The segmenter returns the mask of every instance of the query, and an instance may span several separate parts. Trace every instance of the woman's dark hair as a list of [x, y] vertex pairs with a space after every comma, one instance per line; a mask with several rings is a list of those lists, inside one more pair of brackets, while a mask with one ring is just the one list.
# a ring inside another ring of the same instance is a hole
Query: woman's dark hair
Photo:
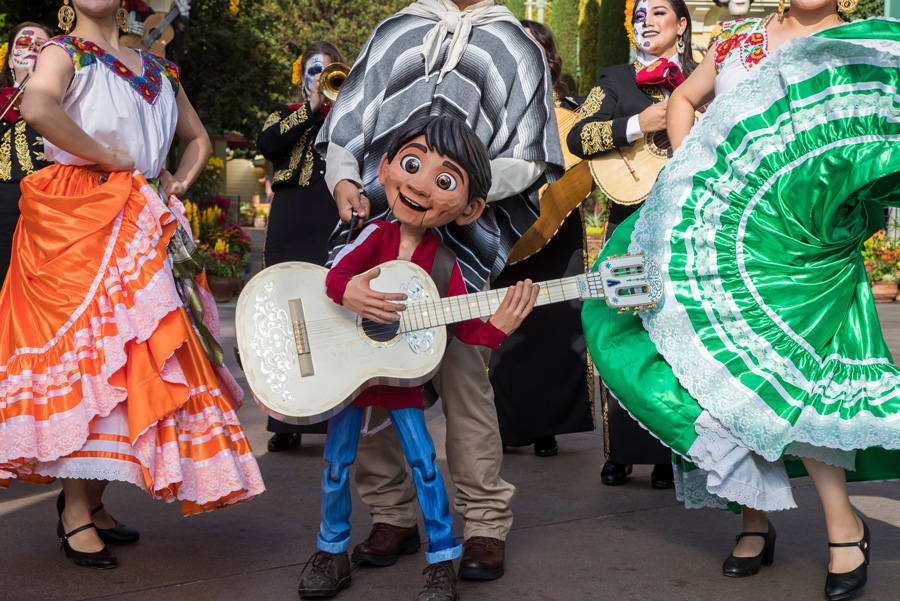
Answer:
[[[305, 77], [307, 63], [310, 58], [318, 54], [326, 55], [330, 58], [332, 63], [346, 63], [346, 59], [340, 50], [335, 46], [329, 42], [323, 41], [317, 41], [309, 45], [304, 51], [301, 57], [301, 69]], [[301, 83], [301, 96], [304, 96], [303, 87]]]
[[21, 30], [28, 28], [40, 29], [46, 32], [49, 38], [53, 36], [52, 30], [48, 27], [44, 25], [32, 22], [23, 22], [13, 28], [7, 39], [7, 55], [0, 70], [0, 87], [12, 87], [15, 82], [14, 76], [12, 70], [9, 65], [9, 58], [12, 52], [15, 39]]
[[469, 201], [479, 198], [486, 199], [492, 181], [488, 154], [484, 145], [463, 120], [449, 116], [423, 116], [412, 120], [399, 129], [387, 154], [388, 161], [393, 161], [404, 145], [423, 134], [427, 147], [457, 163], [469, 175]]
[[[692, 40], [692, 24], [690, 12], [684, 0], [666, 0], [666, 1], [675, 14], [677, 22], [684, 18], [686, 21], [686, 29], [680, 37], [684, 45], [684, 51], [680, 53], [681, 69], [684, 76], [688, 77], [693, 70], [697, 67], [697, 62], [693, 59]], [[635, 11], [639, 3], [635, 1]], [[632, 14], [632, 24], [634, 19], [634, 11]]]
[[530, 31], [531, 35], [540, 45], [544, 51], [550, 72], [553, 90], [559, 98], [564, 98], [570, 95], [570, 91], [562, 78], [562, 60], [557, 50], [555, 39], [550, 29], [545, 25], [538, 22], [527, 20], [520, 20], [522, 27]]

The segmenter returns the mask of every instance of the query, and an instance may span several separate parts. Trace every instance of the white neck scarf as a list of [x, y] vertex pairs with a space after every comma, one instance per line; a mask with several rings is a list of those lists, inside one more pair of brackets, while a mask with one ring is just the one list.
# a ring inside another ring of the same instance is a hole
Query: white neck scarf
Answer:
[[506, 21], [518, 24], [517, 20], [507, 8], [494, 5], [494, 0], [484, 0], [461, 11], [451, 0], [420, 0], [400, 11], [400, 14], [409, 14], [437, 21], [436, 25], [423, 38], [423, 56], [425, 60], [426, 80], [428, 82], [429, 73], [437, 61], [443, 41], [449, 34], [453, 36], [447, 59], [439, 74], [438, 83], [442, 81], [445, 75], [454, 69], [459, 62], [465, 50], [473, 27], [499, 21]]

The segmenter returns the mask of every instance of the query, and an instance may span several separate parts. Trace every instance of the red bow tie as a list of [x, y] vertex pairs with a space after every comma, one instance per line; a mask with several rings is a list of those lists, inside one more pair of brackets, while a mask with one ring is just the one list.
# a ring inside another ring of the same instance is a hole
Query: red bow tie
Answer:
[[661, 58], [638, 71], [636, 75], [636, 80], [639, 85], [659, 85], [671, 92], [679, 85], [685, 81], [685, 79], [679, 68], [675, 63], [664, 58]]

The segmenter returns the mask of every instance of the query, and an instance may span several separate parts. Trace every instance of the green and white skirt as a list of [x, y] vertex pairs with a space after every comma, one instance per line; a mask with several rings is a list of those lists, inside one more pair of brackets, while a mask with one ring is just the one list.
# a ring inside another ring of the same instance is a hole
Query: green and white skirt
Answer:
[[607, 386], [636, 420], [675, 452], [677, 492], [689, 507], [741, 505], [768, 511], [795, 507], [788, 476], [803, 474], [798, 458], [812, 458], [846, 468], [849, 481], [900, 478], [900, 374], [883, 339], [860, 252], [865, 240], [884, 225], [883, 205], [900, 206], [900, 22], [873, 18], [786, 43], [733, 90], [717, 98], [667, 166], [640, 212], [619, 226], [604, 250], [604, 256], [641, 251], [653, 255], [665, 272], [666, 297], [657, 309], [637, 317], [618, 315], [601, 301], [586, 301], [582, 316], [590, 351]]

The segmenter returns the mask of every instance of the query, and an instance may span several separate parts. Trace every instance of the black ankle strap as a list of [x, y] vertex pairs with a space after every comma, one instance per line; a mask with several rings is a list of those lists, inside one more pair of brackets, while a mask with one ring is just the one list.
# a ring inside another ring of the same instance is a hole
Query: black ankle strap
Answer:
[[864, 539], [856, 542], [840, 543], [835, 543], [829, 542], [827, 547], [858, 547], [864, 551], [867, 547], [867, 541]]
[[769, 532], [744, 532], [736, 536], [736, 541], [740, 540], [743, 537], [752, 536], [756, 536], [766, 538], [769, 536]]
[[91, 515], [93, 515], [104, 509], [104, 507], [102, 503], [100, 505], [95, 508], [91, 510]]
[[69, 532], [65, 534], [65, 538], [67, 539], [76, 534], [85, 530], [92, 528], [97, 528], [93, 523], [88, 523]]

